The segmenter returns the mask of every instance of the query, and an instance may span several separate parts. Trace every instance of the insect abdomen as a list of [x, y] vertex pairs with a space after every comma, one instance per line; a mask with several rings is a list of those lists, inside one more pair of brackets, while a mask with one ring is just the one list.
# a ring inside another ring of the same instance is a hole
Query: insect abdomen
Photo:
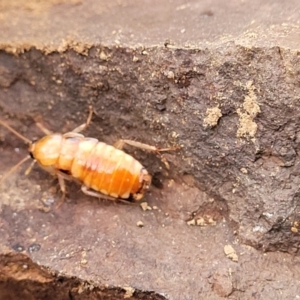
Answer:
[[84, 183], [84, 185], [102, 193], [113, 197], [126, 199], [135, 194], [140, 198], [143, 196], [138, 194], [143, 188], [142, 171], [146, 172], [141, 164], [131, 156], [122, 151], [104, 143], [100, 142], [96, 139], [82, 136], [65, 137], [60, 134], [53, 134], [47, 136], [35, 143], [32, 152], [36, 160], [44, 167], [51, 166], [55, 169], [67, 172], [71, 176]]
[[[127, 199], [130, 195], [138, 192], [141, 186], [140, 177], [141, 171], [143, 167], [139, 162], [129, 155], [124, 152], [104, 143], [92, 138], [82, 138], [78, 143], [72, 164], [69, 170], [72, 176], [80, 180], [88, 187], [107, 195], [117, 198]], [[59, 164], [58, 168], [62, 168]]]

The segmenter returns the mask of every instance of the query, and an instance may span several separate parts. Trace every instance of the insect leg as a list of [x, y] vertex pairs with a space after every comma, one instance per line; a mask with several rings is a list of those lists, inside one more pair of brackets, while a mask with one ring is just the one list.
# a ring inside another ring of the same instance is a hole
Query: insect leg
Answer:
[[58, 180], [62, 194], [62, 196], [59, 202], [56, 207], [58, 209], [64, 202], [66, 194], [66, 188], [65, 183], [64, 179], [65, 180], [64, 176], [61, 175], [59, 171], [57, 174]]
[[54, 169], [54, 175], [57, 176], [60, 187], [62, 194], [62, 196], [59, 202], [56, 207], [57, 208], [59, 208], [63, 203], [65, 199], [66, 193], [66, 189], [65, 180], [71, 181], [75, 181], [77, 184], [81, 184], [81, 182], [77, 179], [66, 173], [60, 170]]
[[77, 133], [78, 133], [86, 129], [89, 125], [90, 124], [93, 113], [93, 109], [92, 106], [89, 106], [89, 114], [86, 122], [83, 124], [77, 127], [73, 130], [72, 131], [72, 132]]
[[125, 142], [124, 141], [120, 139], [121, 140], [119, 140], [112, 145], [117, 149], [122, 150], [125, 144]]
[[25, 175], [28, 175], [31, 171], [36, 162], [36, 160], [33, 160], [32, 162], [25, 172]]
[[79, 137], [84, 137], [82, 134], [71, 131], [72, 132], [68, 132], [64, 134], [63, 135], [64, 138], [68, 138]]
[[89, 190], [89, 188], [87, 186], [83, 185], [81, 187], [82, 192], [87, 195], [90, 196], [103, 199], [116, 201], [117, 199], [118, 201], [118, 198], [110, 197], [112, 196], [105, 195], [99, 192]]
[[178, 147], [158, 148], [157, 147], [142, 143], [137, 141], [120, 139], [114, 145], [114, 147], [118, 149], [122, 149], [125, 144], [130, 145], [134, 147], [139, 148], [145, 150], [156, 152], [172, 151], [177, 150], [180, 148]]
[[36, 125], [44, 134], [49, 135], [53, 133], [53, 132], [47, 129], [42, 123], [38, 122], [36, 122]]
[[131, 140], [126, 140], [120, 139], [122, 140], [118, 140], [114, 145], [114, 147], [121, 150], [125, 144], [130, 145], [137, 148], [154, 152], [159, 155], [161, 160], [165, 165], [167, 169], [171, 169], [167, 160], [161, 153], [161, 152], [168, 151], [173, 151], [178, 150], [182, 148], [181, 146], [170, 147], [166, 148], [160, 148], [139, 142]]

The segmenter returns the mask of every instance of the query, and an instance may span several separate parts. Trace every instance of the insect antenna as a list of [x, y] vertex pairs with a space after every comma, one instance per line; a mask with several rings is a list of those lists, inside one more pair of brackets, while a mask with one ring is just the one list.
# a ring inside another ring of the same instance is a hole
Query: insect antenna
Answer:
[[[32, 157], [29, 155], [28, 155], [11, 168], [7, 173], [3, 175], [3, 176], [0, 180], [0, 184], [10, 175], [18, 168], [24, 163]], [[14, 129], [5, 122], [0, 119], [0, 124], [6, 128], [11, 132], [24, 141], [28, 144], [32, 144], [31, 140], [28, 139]], [[29, 173], [33, 165], [33, 164], [27, 169], [26, 174], [28, 174]]]
[[0, 184], [10, 175], [19, 167], [24, 163], [32, 157], [29, 155], [27, 156], [20, 161], [15, 165], [4, 175], [3, 176], [0, 180]]
[[24, 141], [28, 144], [31, 144], [32, 143], [31, 140], [28, 139], [14, 129], [6, 123], [0, 119], [0, 124], [16, 135], [18, 137]]

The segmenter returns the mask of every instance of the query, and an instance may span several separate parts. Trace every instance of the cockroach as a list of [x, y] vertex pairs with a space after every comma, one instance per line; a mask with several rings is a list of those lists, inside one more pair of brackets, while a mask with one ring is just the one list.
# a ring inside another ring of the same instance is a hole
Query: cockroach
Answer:
[[156, 153], [178, 149], [178, 147], [171, 147], [162, 149], [132, 140], [121, 139], [112, 146], [100, 141], [96, 138], [86, 137], [80, 133], [88, 127], [91, 121], [93, 112], [93, 108], [89, 106], [89, 114], [86, 122], [73, 130], [64, 134], [58, 133], [53, 133], [47, 129], [40, 123], [36, 123], [39, 128], [44, 132], [45, 136], [35, 142], [31, 141], [16, 131], [5, 122], [0, 119], [0, 124], [6, 128], [29, 145], [29, 154], [17, 164], [13, 167], [1, 178], [0, 183], [10, 174], [30, 158], [34, 159], [32, 163], [25, 173], [28, 174], [36, 162], [44, 169], [53, 175], [57, 177], [62, 195], [59, 206], [63, 203], [66, 193], [66, 189], [65, 180], [74, 180], [81, 184], [81, 189], [83, 193], [90, 196], [112, 200], [139, 201], [144, 197], [145, 191], [149, 189], [152, 177], [139, 161], [122, 150], [123, 146], [126, 144], [142, 149], [156, 152]]

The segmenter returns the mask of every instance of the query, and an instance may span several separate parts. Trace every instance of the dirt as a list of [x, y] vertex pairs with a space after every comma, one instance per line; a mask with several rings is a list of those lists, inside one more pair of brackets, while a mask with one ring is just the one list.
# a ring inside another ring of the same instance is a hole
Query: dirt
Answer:
[[212, 126], [212, 127], [217, 125], [218, 123], [218, 121], [222, 115], [221, 110], [218, 105], [217, 107], [209, 108], [206, 111], [206, 117], [204, 119], [204, 125]]
[[[61, 196], [56, 180], [36, 166], [28, 176], [23, 175], [27, 165], [13, 173], [0, 185], [0, 290], [4, 291], [0, 299], [51, 299], [55, 293], [57, 299], [176, 299], [296, 299], [300, 296], [299, 267], [299, 135], [300, 121], [298, 76], [300, 65], [296, 41], [299, 34], [297, 0], [283, 7], [280, 0], [262, 4], [258, 1], [220, 3], [171, 1], [164, 5], [130, 1], [106, 3], [91, 1], [52, 1], [47, 3], [31, 1], [24, 5], [17, 1], [3, 2], [0, 20], [3, 33], [0, 38], [0, 117], [32, 141], [43, 135], [36, 125], [37, 120], [53, 131], [66, 132], [85, 122], [88, 112], [88, 106], [92, 104], [95, 114], [85, 134], [110, 144], [121, 138], [129, 138], [160, 147], [183, 145], [181, 150], [169, 152], [160, 157], [152, 153], [126, 147], [126, 151], [141, 161], [153, 176], [153, 184], [142, 206], [97, 200], [83, 195], [76, 183], [69, 182], [67, 201], [58, 209], [54, 209]], [[11, 167], [27, 155], [25, 144], [1, 126], [0, 130], [1, 174], [5, 174]]]

